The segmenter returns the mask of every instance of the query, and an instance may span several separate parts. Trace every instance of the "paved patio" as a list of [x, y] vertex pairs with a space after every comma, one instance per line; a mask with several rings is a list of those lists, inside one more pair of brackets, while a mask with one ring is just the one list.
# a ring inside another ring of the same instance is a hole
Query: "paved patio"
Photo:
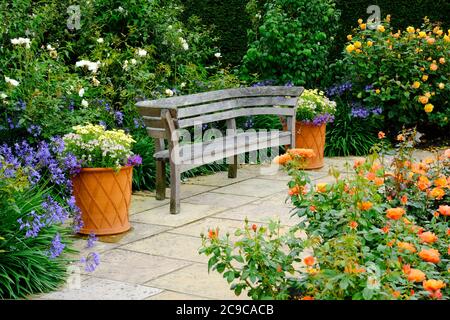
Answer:
[[[182, 184], [181, 193], [182, 197], [181, 214], [170, 216], [168, 200], [157, 201], [152, 193], [141, 192], [133, 195], [131, 215], [132, 230], [122, 235], [103, 237], [90, 249], [86, 249], [87, 240], [81, 239], [76, 240], [76, 248], [81, 251], [81, 257], [92, 251], [100, 253], [100, 264], [94, 272], [88, 274], [81, 269], [81, 286], [67, 285], [59, 291], [34, 297], [40, 299], [157, 299], [246, 299], [246, 294], [236, 297], [226, 282], [218, 273], [207, 274], [207, 257], [197, 254], [201, 244], [200, 233], [219, 226], [221, 234], [243, 227], [243, 220], [247, 217], [249, 221], [259, 224], [266, 223], [277, 216], [284, 226], [296, 225], [298, 218], [290, 218], [291, 205], [286, 201], [288, 176], [282, 170], [267, 175], [267, 166], [251, 165], [243, 165], [238, 171], [238, 179], [228, 179], [226, 173], [222, 172], [207, 176], [194, 177]], [[317, 171], [308, 171], [314, 183], [334, 181], [328, 172], [331, 165], [345, 174], [345, 162], [352, 164], [356, 157], [347, 158], [328, 158], [324, 167]]]

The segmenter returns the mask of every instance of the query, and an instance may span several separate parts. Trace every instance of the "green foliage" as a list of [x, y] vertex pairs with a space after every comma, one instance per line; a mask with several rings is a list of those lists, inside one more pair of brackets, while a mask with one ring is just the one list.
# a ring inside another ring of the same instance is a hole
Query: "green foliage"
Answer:
[[72, 252], [67, 247], [70, 243], [70, 228], [55, 224], [42, 228], [36, 237], [25, 237], [25, 230], [21, 229], [18, 219], [25, 219], [32, 212], [42, 213], [42, 204], [44, 197], [53, 191], [49, 188], [44, 186], [28, 187], [26, 175], [19, 171], [14, 179], [6, 179], [1, 171], [0, 176], [0, 266], [0, 299], [11, 299], [24, 298], [30, 294], [47, 292], [57, 289], [64, 281], [67, 275], [66, 266], [69, 261], [63, 255], [52, 259], [49, 254], [54, 236], [59, 233], [65, 246], [64, 252]]
[[196, 17], [200, 18], [201, 22], [208, 28], [212, 28], [212, 33], [214, 37], [218, 39], [215, 43], [217, 46], [217, 52], [222, 53], [222, 61], [224, 65], [230, 64], [234, 66], [239, 65], [247, 49], [248, 40], [246, 30], [250, 28], [250, 20], [245, 8], [247, 4], [248, 0], [230, 0], [226, 1], [214, 0], [184, 0], [183, 3], [185, 9], [183, 15], [186, 21], [190, 18]]
[[272, 0], [265, 4], [261, 24], [258, 29], [258, 36], [252, 35], [255, 40], [251, 43], [243, 61], [242, 75], [246, 78], [251, 79], [255, 73], [261, 79], [273, 79], [280, 83], [291, 81], [298, 85], [304, 85], [308, 87], [318, 87], [321, 82], [321, 77], [327, 71], [329, 53], [338, 25], [339, 13], [335, 8], [333, 1], [323, 0], [306, 1], [302, 0]]

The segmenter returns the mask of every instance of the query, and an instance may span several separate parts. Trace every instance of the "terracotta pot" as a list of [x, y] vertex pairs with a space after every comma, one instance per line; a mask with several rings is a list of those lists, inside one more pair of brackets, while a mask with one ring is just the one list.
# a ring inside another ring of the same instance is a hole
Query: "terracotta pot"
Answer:
[[121, 233], [129, 230], [131, 226], [128, 218], [131, 199], [132, 183], [132, 173], [133, 167], [124, 167], [118, 172], [108, 168], [83, 168], [80, 173], [73, 178], [73, 188], [77, 206], [80, 208], [82, 216], [83, 226], [80, 231], [81, 234], [88, 234], [93, 233], [97, 235], [108, 235]]
[[296, 148], [302, 148], [311, 149], [315, 151], [316, 156], [308, 161], [308, 163], [305, 169], [318, 169], [324, 167], [324, 152], [326, 132], [326, 124], [322, 124], [321, 126], [316, 126], [299, 121], [297, 121], [296, 126]]

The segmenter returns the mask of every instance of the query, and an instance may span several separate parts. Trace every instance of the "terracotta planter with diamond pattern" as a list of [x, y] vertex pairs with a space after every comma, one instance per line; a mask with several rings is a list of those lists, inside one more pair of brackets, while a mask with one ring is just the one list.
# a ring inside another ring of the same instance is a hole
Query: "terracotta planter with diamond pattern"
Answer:
[[80, 173], [73, 178], [73, 188], [77, 206], [80, 208], [82, 216], [83, 226], [80, 231], [81, 234], [88, 234], [93, 233], [97, 235], [108, 235], [121, 233], [129, 230], [131, 226], [128, 219], [132, 188], [132, 173], [133, 167], [123, 167], [119, 172], [106, 168], [83, 168]]
[[321, 126], [317, 126], [299, 121], [297, 121], [296, 126], [296, 148], [302, 148], [311, 149], [315, 151], [316, 156], [308, 161], [308, 163], [305, 169], [318, 169], [324, 167], [324, 152], [326, 132], [326, 124], [322, 124]]

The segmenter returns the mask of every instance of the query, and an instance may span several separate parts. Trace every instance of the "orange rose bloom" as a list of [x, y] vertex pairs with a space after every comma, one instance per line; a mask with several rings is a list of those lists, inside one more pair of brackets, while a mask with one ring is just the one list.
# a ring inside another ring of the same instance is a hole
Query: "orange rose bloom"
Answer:
[[438, 65], [434, 63], [433, 62], [430, 66], [430, 70], [435, 71], [438, 69]]
[[434, 182], [434, 183], [436, 187], [440, 187], [443, 188], [447, 186], [447, 179], [445, 177], [441, 177], [437, 179]]
[[208, 232], [208, 238], [211, 239], [217, 239], [219, 234], [219, 230], [217, 227], [216, 230], [210, 229]]
[[390, 229], [390, 227], [386, 225], [387, 226], [385, 226], [381, 229], [384, 233], [388, 233]]
[[444, 216], [450, 216], [450, 206], [448, 205], [440, 205], [438, 210], [440, 214], [442, 214]]
[[429, 180], [426, 176], [420, 176], [417, 185], [418, 187], [421, 191], [425, 191], [428, 187], [429, 188], [431, 184]]
[[409, 264], [404, 265], [402, 267], [402, 271], [403, 269], [404, 274], [409, 274], [411, 270], [411, 268]]
[[304, 297], [300, 299], [302, 300], [314, 300], [314, 297], [310, 296], [304, 296]]
[[440, 261], [440, 254], [438, 250], [432, 249], [424, 249], [419, 252], [419, 257], [423, 260], [427, 262], [435, 263], [439, 263]]
[[374, 180], [374, 182], [376, 186], [380, 186], [384, 184], [384, 179], [379, 177], [376, 177]]
[[421, 240], [421, 242], [425, 243], [429, 243], [430, 244], [435, 242], [439, 239], [437, 237], [434, 233], [427, 231], [429, 232], [425, 232], [418, 235]]
[[408, 280], [412, 282], [420, 282], [424, 281], [426, 277], [425, 273], [420, 270], [416, 269], [410, 269], [410, 271], [408, 274]]
[[309, 209], [310, 211], [315, 212], [317, 211], [316, 207], [314, 206], [310, 206]]
[[400, 297], [401, 293], [398, 291], [394, 291], [392, 294], [394, 298], [396, 298]]
[[433, 188], [430, 194], [431, 196], [432, 197], [438, 200], [440, 200], [444, 197], [445, 193], [445, 192], [442, 188], [436, 187], [437, 188]]
[[385, 137], [385, 133], [383, 131], [379, 131], [378, 136], [379, 139], [384, 139]]
[[284, 165], [290, 161], [292, 161], [293, 160], [291, 156], [289, 154], [286, 154], [278, 156], [273, 159], [273, 163], [281, 165]]
[[318, 183], [316, 186], [316, 188], [317, 192], [324, 193], [327, 191], [327, 185], [329, 184], [325, 183]]
[[352, 229], [356, 229], [358, 227], [358, 223], [355, 221], [351, 221], [349, 224], [350, 228]]
[[293, 157], [297, 156], [303, 158], [311, 158], [315, 157], [315, 152], [311, 149], [307, 149], [298, 148], [294, 149], [291, 149], [286, 152]]
[[417, 251], [415, 247], [411, 243], [405, 242], [398, 242], [397, 245], [399, 247], [400, 251], [408, 251], [412, 253], [415, 253]]
[[305, 257], [304, 260], [305, 265], [310, 266], [314, 265], [315, 261], [314, 257], [312, 256], [307, 256], [309, 257]]
[[401, 198], [401, 200], [400, 200], [403, 205], [405, 205], [406, 204], [408, 200], [407, 195], [403, 195]]
[[303, 194], [304, 187], [302, 187], [297, 185], [292, 188], [290, 188], [288, 192], [289, 196], [299, 195], [301, 191]]
[[447, 285], [441, 280], [437, 280], [429, 279], [431, 280], [427, 280], [423, 281], [423, 286], [425, 290], [430, 291], [436, 291], [441, 289], [445, 287]]
[[367, 172], [366, 178], [370, 181], [374, 181], [376, 177], [375, 173], [371, 172], [369, 172], [368, 174]]
[[365, 211], [369, 210], [373, 207], [373, 203], [372, 203], [369, 201], [366, 202], [358, 203], [358, 208], [363, 211]]
[[426, 104], [428, 103], [429, 99], [427, 96], [420, 96], [419, 98], [419, 102], [425, 105]]
[[391, 209], [387, 209], [387, 218], [391, 219], [396, 220], [400, 219], [405, 213], [405, 210], [402, 208], [389, 208]]

